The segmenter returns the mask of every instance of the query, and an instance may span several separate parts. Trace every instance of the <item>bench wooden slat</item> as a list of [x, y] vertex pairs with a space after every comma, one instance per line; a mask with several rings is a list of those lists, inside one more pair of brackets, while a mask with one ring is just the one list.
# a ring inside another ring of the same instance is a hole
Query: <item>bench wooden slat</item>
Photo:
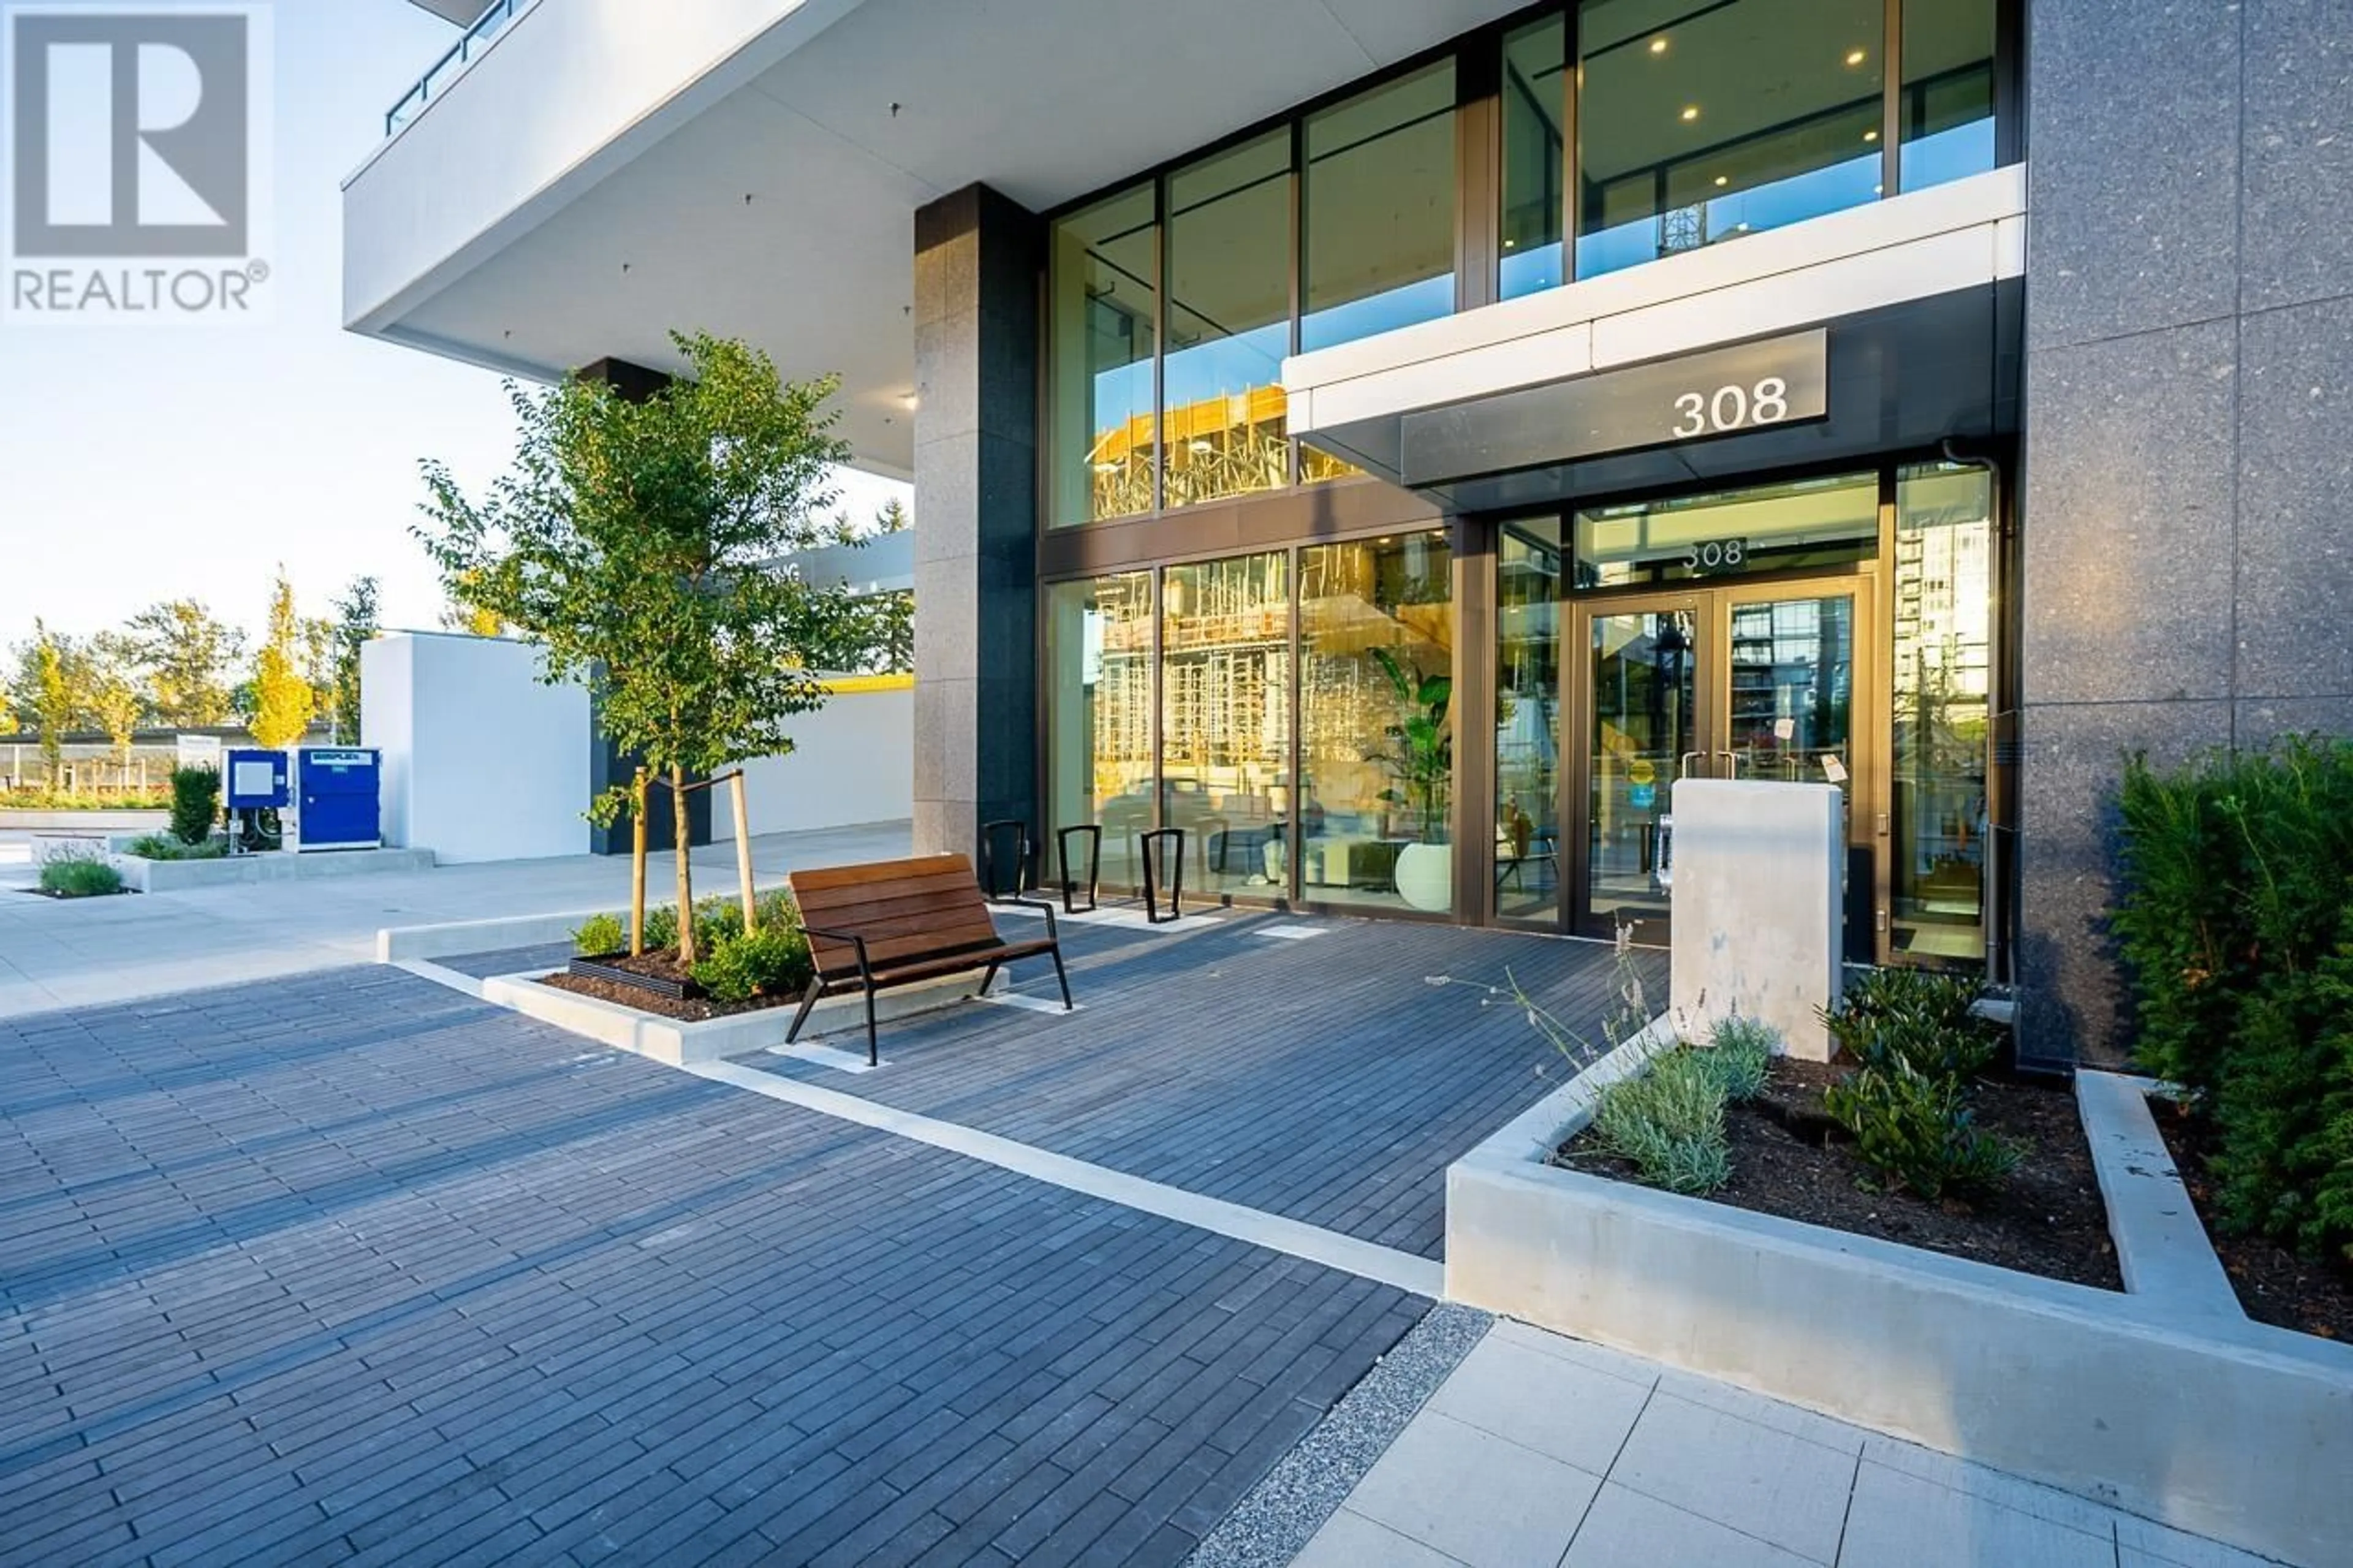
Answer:
[[[878, 1059], [870, 996], [881, 988], [923, 979], [987, 969], [1022, 957], [1052, 955], [1067, 1007], [1071, 1000], [1056, 935], [1012, 942], [1003, 940], [966, 856], [954, 854], [795, 872], [786, 879], [805, 925], [841, 935], [807, 931], [816, 973], [787, 1037], [794, 1038], [818, 996], [852, 989], [869, 994], [870, 1060]], [[860, 971], [860, 943], [863, 943], [866, 972]]]

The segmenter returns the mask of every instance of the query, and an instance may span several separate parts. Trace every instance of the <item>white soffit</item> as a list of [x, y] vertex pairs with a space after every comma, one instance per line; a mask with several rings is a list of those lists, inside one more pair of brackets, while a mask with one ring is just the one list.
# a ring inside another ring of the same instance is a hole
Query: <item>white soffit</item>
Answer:
[[[535, 11], [346, 184], [347, 268], [346, 318], [354, 330], [501, 369], [547, 376], [609, 354], [670, 370], [670, 328], [740, 336], [770, 351], [788, 374], [842, 374], [848, 437], [861, 466], [903, 476], [913, 459], [913, 213], [926, 202], [980, 181], [1038, 210], [1060, 205], [1394, 64], [1516, 8], [1509, 0], [1197, 0], [1176, 17], [1158, 0], [1027, 0], [1017, 5], [938, 5], [933, 0], [771, 0], [776, 23], [689, 79], [630, 79], [631, 62], [679, 53], [631, 44], [633, 30], [683, 26], [681, 18], [631, 0], [570, 0]], [[632, 120], [595, 106], [648, 103]]]
[[1295, 429], [1303, 433], [1520, 388], [1731, 342], [2024, 274], [2025, 167], [2015, 165], [1748, 237], [1286, 360], [1282, 372]]

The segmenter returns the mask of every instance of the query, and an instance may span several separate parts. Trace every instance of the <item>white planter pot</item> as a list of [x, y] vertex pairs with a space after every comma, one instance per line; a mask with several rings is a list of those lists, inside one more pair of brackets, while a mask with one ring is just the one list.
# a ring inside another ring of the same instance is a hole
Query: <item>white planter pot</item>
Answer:
[[1451, 910], [1452, 889], [1452, 849], [1451, 845], [1414, 843], [1400, 849], [1395, 865], [1395, 884], [1398, 892], [1410, 907], [1423, 911], [1442, 912]]

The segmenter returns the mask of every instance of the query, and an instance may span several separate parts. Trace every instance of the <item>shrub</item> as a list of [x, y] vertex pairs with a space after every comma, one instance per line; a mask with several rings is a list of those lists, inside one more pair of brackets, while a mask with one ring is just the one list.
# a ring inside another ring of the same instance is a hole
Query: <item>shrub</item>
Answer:
[[207, 840], [220, 815], [220, 775], [215, 768], [185, 766], [175, 768], [171, 776], [172, 799], [170, 830], [181, 842], [193, 845]]
[[120, 893], [123, 888], [121, 877], [115, 868], [101, 858], [56, 858], [40, 868], [39, 887], [45, 891], [62, 898], [73, 899]]
[[1694, 1053], [1714, 1074], [1725, 1100], [1736, 1104], [1752, 1100], [1762, 1090], [1771, 1060], [1782, 1043], [1778, 1031], [1760, 1020], [1735, 1015], [1716, 1021], [1711, 1031], [1708, 1045]]
[[1868, 1067], [1831, 1086], [1825, 1093], [1826, 1112], [1855, 1137], [1858, 1154], [1884, 1180], [1934, 1202], [1950, 1193], [1959, 1195], [1980, 1194], [1998, 1184], [2018, 1164], [2018, 1150], [1978, 1127], [1965, 1102], [1963, 1084], [1957, 1078], [1930, 1076], [1900, 1060], [1883, 1067]]
[[628, 944], [627, 931], [620, 917], [601, 913], [590, 917], [571, 933], [576, 953], [588, 957], [608, 955], [625, 950]]
[[741, 931], [716, 942], [699, 958], [691, 972], [696, 982], [715, 1000], [744, 1002], [755, 995], [782, 995], [795, 993], [807, 986], [814, 969], [807, 940], [797, 927], [780, 923], [765, 925], [748, 934]]
[[672, 904], [648, 908], [644, 918], [643, 937], [644, 947], [649, 952], [674, 950], [678, 943], [677, 909]]
[[2121, 895], [2109, 924], [2133, 987], [2138, 1065], [2192, 1090], [2215, 1121], [2216, 1211], [2222, 1229], [2259, 1233], [2313, 1253], [2353, 1252], [2353, 742], [2295, 736], [2258, 752], [2211, 752], [2166, 773], [2131, 758], [2119, 794]]
[[[744, 934], [743, 911], [738, 899], [716, 896], [698, 900], [693, 910], [698, 952], [706, 955]], [[581, 952], [620, 951], [628, 945], [626, 916], [598, 915], [572, 934]], [[678, 945], [679, 927], [675, 904], [649, 906], [645, 915], [644, 947], [649, 952], [674, 951]], [[798, 934], [800, 916], [787, 891], [779, 889], [758, 895], [754, 902], [762, 931], [775, 927]], [[597, 940], [611, 939], [608, 945], [593, 949], [586, 944], [592, 935]]]
[[209, 860], [225, 858], [228, 847], [225, 840], [210, 837], [197, 843], [186, 843], [168, 834], [152, 834], [131, 839], [124, 852], [138, 858], [153, 861]]
[[1594, 1130], [1599, 1143], [1606, 1152], [1632, 1163], [1643, 1182], [1679, 1193], [1702, 1194], [1718, 1190], [1730, 1179], [1729, 1152], [1725, 1125], [1725, 1095], [1718, 1072], [1703, 1053], [1686, 1047], [1659, 1054], [1643, 1075], [1620, 1080], [1603, 1090], [1596, 1109]]
[[1929, 1078], [1968, 1079], [1984, 1070], [1994, 1059], [2000, 1046], [1999, 1030], [1969, 1014], [1978, 990], [1973, 980], [1919, 969], [1891, 967], [1872, 970], [1848, 984], [1837, 1007], [1820, 1015], [1834, 1041], [1862, 1068], [1886, 1069], [1900, 1063]]

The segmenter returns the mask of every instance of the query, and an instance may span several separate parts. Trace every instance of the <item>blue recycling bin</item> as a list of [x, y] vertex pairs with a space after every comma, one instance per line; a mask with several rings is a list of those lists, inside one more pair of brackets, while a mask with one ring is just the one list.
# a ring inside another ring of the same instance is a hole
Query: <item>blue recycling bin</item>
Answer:
[[304, 748], [296, 752], [294, 792], [298, 800], [294, 847], [302, 852], [341, 849], [375, 849], [381, 847], [380, 793], [381, 752], [369, 748]]

